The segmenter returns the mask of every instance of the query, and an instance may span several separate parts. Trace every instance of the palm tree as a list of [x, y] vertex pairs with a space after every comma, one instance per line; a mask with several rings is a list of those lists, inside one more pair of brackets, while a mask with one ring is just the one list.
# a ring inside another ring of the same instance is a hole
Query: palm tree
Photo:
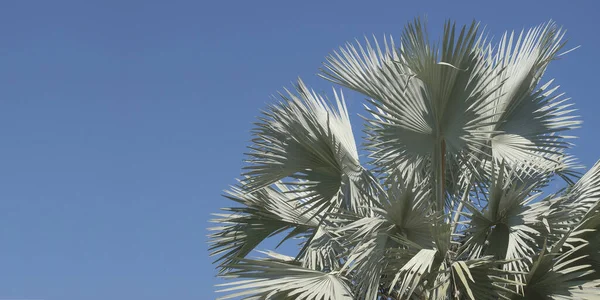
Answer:
[[[295, 90], [279, 94], [280, 101], [266, 110], [255, 125], [246, 168], [239, 183], [226, 192], [226, 197], [238, 203], [217, 215], [216, 226], [210, 236], [210, 254], [215, 255], [221, 277], [238, 279], [221, 285], [225, 300], [237, 297], [253, 299], [600, 299], [600, 238], [596, 231], [600, 226], [600, 163], [582, 175], [574, 158], [566, 152], [572, 146], [568, 132], [581, 124], [569, 101], [551, 80], [541, 80], [549, 63], [564, 54], [564, 31], [551, 21], [518, 34], [506, 32], [497, 44], [492, 44], [474, 22], [457, 30], [454, 23], [446, 22], [441, 43], [430, 43], [424, 23], [417, 19], [406, 26], [397, 48], [392, 38], [345, 45], [326, 59], [321, 77], [367, 96], [364, 149], [371, 161], [361, 164], [343, 95], [333, 90], [334, 105], [299, 81]], [[255, 259], [247, 256], [266, 239], [277, 236], [281, 243], [295, 239], [300, 249], [293, 257], [270, 251]], [[565, 188], [548, 196], [549, 185], [563, 182]]]

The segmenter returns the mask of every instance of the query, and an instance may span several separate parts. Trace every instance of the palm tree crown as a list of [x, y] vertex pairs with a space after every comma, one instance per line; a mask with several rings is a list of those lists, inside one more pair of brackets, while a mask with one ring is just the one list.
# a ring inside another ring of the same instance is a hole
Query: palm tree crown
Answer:
[[[424, 24], [418, 19], [407, 25], [397, 45], [391, 38], [346, 45], [328, 57], [320, 76], [336, 84], [364, 94], [368, 98], [364, 148], [371, 160], [361, 165], [343, 94], [333, 91], [334, 105], [299, 81], [294, 91], [280, 93], [281, 101], [269, 107], [255, 125], [243, 178], [224, 195], [239, 204], [218, 214], [210, 238], [211, 255], [216, 255], [221, 277], [238, 279], [221, 285], [225, 300], [238, 297], [251, 299], [600, 299], [600, 237], [595, 231], [600, 228], [600, 163], [582, 175], [569, 151], [569, 131], [581, 124], [569, 101], [551, 80], [541, 80], [549, 63], [564, 54], [564, 31], [552, 22], [518, 33], [505, 33], [497, 43], [492, 43], [475, 23], [459, 28], [447, 21], [440, 43], [431, 43]], [[268, 251], [260, 258], [247, 257], [260, 243], [276, 234], [280, 241], [298, 240], [299, 250], [293, 257]], [[548, 196], [541, 196], [551, 180], [564, 179], [565, 188]]]

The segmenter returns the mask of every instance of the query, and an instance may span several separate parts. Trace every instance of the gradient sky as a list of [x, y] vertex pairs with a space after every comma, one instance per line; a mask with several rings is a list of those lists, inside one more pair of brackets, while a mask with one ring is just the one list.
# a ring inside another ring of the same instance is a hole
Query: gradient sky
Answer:
[[[576, 147], [573, 151], [589, 168], [600, 156], [598, 103], [600, 30], [598, 1], [513, 1], [299, 1], [4, 1], [0, 5], [0, 299], [90, 300], [123, 299], [214, 299], [215, 273], [208, 256], [206, 238], [209, 214], [229, 204], [220, 194], [239, 174], [252, 123], [271, 95], [301, 76], [308, 85], [331, 95], [330, 84], [315, 76], [325, 56], [343, 43], [367, 35], [400, 34], [403, 25], [414, 17], [427, 15], [432, 34], [438, 34], [445, 19], [452, 18], [462, 24], [479, 19], [497, 39], [503, 31], [533, 26], [552, 18], [567, 28], [570, 45], [583, 47], [552, 64], [549, 73], [575, 101], [584, 120], [584, 128], [577, 131]], [[360, 96], [348, 92], [347, 102], [351, 113], [362, 113]], [[353, 118], [355, 130], [360, 131], [360, 119]]]

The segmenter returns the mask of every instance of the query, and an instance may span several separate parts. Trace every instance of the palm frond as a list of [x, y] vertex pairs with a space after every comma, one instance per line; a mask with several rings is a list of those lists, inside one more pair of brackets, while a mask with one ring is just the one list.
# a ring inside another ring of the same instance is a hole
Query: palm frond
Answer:
[[557, 93], [558, 86], [553, 86], [553, 79], [538, 87], [540, 81], [549, 63], [556, 58], [566, 42], [562, 40], [565, 32], [552, 21], [526, 31], [521, 31], [517, 38], [514, 32], [504, 34], [494, 54], [490, 53], [488, 57], [489, 64], [496, 66], [495, 70], [499, 73], [494, 79], [497, 83], [504, 82], [495, 92], [494, 101], [489, 103], [490, 108], [487, 112], [493, 120], [490, 130], [494, 132], [491, 143], [493, 158], [498, 161], [505, 161], [512, 165], [518, 165], [522, 168], [530, 167], [532, 172], [544, 172], [562, 167], [561, 160], [564, 150], [571, 145], [564, 139], [571, 138], [564, 132], [578, 127], [581, 122], [572, 114], [574, 110], [563, 93]]
[[244, 187], [246, 191], [253, 191], [288, 177], [295, 180], [291, 183], [300, 187], [300, 191], [306, 192], [302, 199], [309, 208], [318, 212], [325, 211], [334, 206], [344, 205], [348, 208], [359, 206], [361, 197], [347, 197], [345, 203], [341, 191], [344, 187], [348, 189], [356, 189], [353, 181], [361, 176], [362, 168], [358, 160], [358, 155], [343, 96], [335, 94], [338, 109], [334, 110], [326, 104], [324, 98], [311, 91], [300, 81], [297, 87], [298, 96], [288, 91], [288, 95], [280, 95], [284, 102], [272, 107], [256, 125], [249, 161], [250, 165], [246, 167]]
[[532, 213], [531, 208], [528, 204], [536, 198], [539, 194], [531, 194], [536, 184], [524, 185], [512, 173], [508, 173], [502, 163], [493, 174], [492, 185], [488, 192], [486, 205], [485, 209], [480, 210], [470, 202], [465, 202], [466, 207], [470, 210], [471, 214], [468, 230], [468, 237], [462, 245], [459, 255], [468, 254], [471, 259], [483, 256], [491, 255], [498, 260], [511, 260], [504, 267], [509, 271], [523, 272], [527, 271], [527, 262], [521, 258], [529, 257], [536, 252], [536, 237], [541, 234], [533, 225], [538, 223], [537, 215]]
[[306, 247], [299, 259], [304, 267], [315, 270], [336, 270], [340, 268], [340, 257], [345, 250], [340, 241], [338, 234], [330, 230], [333, 229], [326, 226], [319, 226], [314, 235]]
[[393, 176], [391, 182], [387, 185], [385, 193], [381, 194], [379, 201], [382, 205], [382, 208], [376, 211], [396, 227], [394, 233], [401, 234], [404, 238], [423, 247], [432, 247], [434, 242], [431, 231], [431, 224], [436, 220], [431, 205], [432, 192], [429, 185], [415, 182], [415, 177], [405, 177], [401, 175]]
[[600, 204], [600, 160], [562, 195], [558, 195], [532, 205], [536, 209], [540, 211], [540, 215], [548, 225], [548, 230], [559, 237], [569, 233], [575, 228], [581, 224], [585, 217], [593, 214]]
[[409, 298], [418, 286], [420, 286], [422, 279], [431, 272], [437, 252], [435, 249], [422, 249], [403, 266], [396, 275], [390, 286], [395, 287], [398, 282], [397, 292], [403, 297]]
[[289, 238], [293, 235], [314, 231], [318, 228], [319, 224], [317, 220], [311, 217], [306, 208], [302, 207], [298, 201], [292, 201], [296, 197], [281, 183], [249, 193], [244, 192], [241, 188], [233, 187], [227, 193], [226, 197], [242, 205], [241, 207], [223, 208], [226, 213], [216, 214], [218, 218], [210, 221], [222, 225], [208, 229], [215, 232], [209, 236], [211, 244], [210, 249], [212, 256], [220, 256], [217, 260], [222, 268], [226, 268], [228, 264], [238, 259], [243, 258], [264, 240], [269, 237], [292, 228]]
[[338, 274], [322, 272], [280, 262], [243, 259], [231, 266], [233, 270], [223, 277], [228, 279], [241, 278], [243, 280], [217, 285], [225, 288], [217, 292], [235, 292], [217, 299], [230, 299], [238, 297], [245, 297], [242, 299], [273, 299], [340, 300], [349, 300], [353, 299], [352, 293], [345, 279]]
[[[368, 110], [374, 116], [368, 123], [368, 145], [377, 166], [389, 173], [396, 169], [408, 165], [423, 169], [427, 164], [437, 174], [438, 190], [445, 169], [458, 165], [470, 166], [463, 161], [480, 160], [479, 155], [483, 155], [491, 132], [487, 130], [491, 116], [487, 113], [489, 104], [493, 99], [492, 95], [502, 84], [495, 79], [498, 72], [485, 59], [478, 46], [484, 42], [478, 35], [478, 26], [475, 22], [457, 32], [454, 24], [446, 23], [441, 49], [429, 42], [424, 25], [417, 20], [407, 26], [402, 37], [402, 46], [398, 49], [390, 49], [386, 39], [384, 52], [378, 47], [374, 48], [367, 42], [366, 50], [359, 45], [361, 57], [354, 46], [349, 45], [338, 54], [329, 57], [324, 77], [363, 93], [372, 98], [371, 103], [374, 108]], [[437, 202], [441, 201], [442, 193], [437, 191]], [[476, 172], [476, 168], [469, 168], [471, 172]]]

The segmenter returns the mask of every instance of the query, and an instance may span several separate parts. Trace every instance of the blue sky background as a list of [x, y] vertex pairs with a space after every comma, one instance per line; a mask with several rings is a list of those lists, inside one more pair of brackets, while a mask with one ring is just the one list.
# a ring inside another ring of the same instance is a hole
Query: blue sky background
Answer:
[[[478, 18], [497, 39], [504, 30], [533, 26], [552, 18], [567, 28], [571, 46], [582, 45], [581, 49], [552, 64], [547, 76], [556, 77], [563, 90], [573, 97], [585, 122], [574, 152], [589, 168], [600, 156], [598, 104], [600, 29], [597, 1], [488, 1], [94, 1], [7, 1], [0, 1], [0, 299], [90, 300], [123, 299], [214, 299], [213, 288], [215, 272], [208, 256], [206, 238], [209, 214], [229, 204], [220, 194], [239, 174], [252, 123], [272, 94], [300, 76], [315, 89], [331, 94], [330, 84], [314, 76], [327, 54], [342, 44], [365, 35], [400, 34], [403, 25], [413, 17], [427, 15], [432, 33], [437, 34], [448, 17], [462, 24]], [[361, 113], [361, 96], [349, 93], [347, 99], [351, 113]], [[356, 131], [361, 129], [358, 117], [353, 119]]]

